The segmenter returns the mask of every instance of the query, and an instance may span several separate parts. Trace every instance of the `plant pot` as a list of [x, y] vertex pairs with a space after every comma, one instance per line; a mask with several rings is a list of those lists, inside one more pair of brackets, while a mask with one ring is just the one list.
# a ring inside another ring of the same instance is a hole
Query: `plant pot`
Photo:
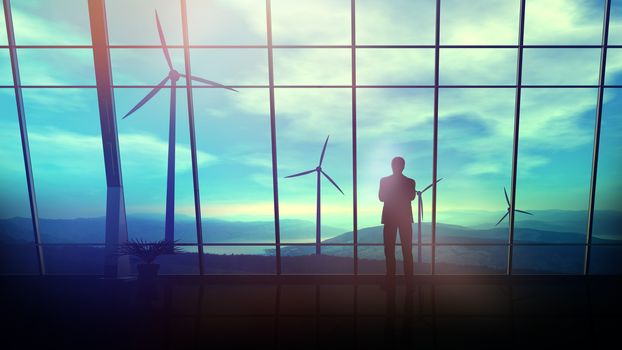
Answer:
[[138, 278], [140, 279], [149, 280], [154, 279], [157, 277], [160, 265], [158, 264], [147, 264], [141, 263], [143, 264], [137, 264]]

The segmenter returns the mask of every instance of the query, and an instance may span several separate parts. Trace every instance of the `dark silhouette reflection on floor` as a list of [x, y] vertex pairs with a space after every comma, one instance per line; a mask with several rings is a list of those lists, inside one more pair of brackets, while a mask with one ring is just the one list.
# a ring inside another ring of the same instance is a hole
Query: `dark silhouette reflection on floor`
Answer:
[[89, 277], [57, 278], [2, 278], [2, 306], [4, 348], [28, 349], [53, 346], [62, 348], [115, 349], [271, 348], [285, 349], [340, 348], [408, 349], [498, 347], [537, 347], [541, 345], [596, 347], [608, 340], [615, 340], [622, 319], [621, 278], [600, 279], [543, 277], [539, 278], [519, 278], [441, 277], [417, 279], [410, 285], [399, 279], [395, 284], [387, 284], [380, 276], [357, 278], [342, 276], [278, 278], [274, 277], [162, 277], [154, 284], [142, 284], [137, 281], [106, 280]]

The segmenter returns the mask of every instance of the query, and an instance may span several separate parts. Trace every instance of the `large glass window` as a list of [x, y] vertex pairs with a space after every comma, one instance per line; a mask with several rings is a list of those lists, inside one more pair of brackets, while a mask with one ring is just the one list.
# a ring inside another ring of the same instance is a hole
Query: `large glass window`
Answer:
[[[390, 173], [390, 160], [398, 154], [406, 158], [406, 175], [415, 179], [419, 191], [431, 184], [434, 165], [437, 171], [436, 247], [431, 247], [432, 188], [413, 201], [413, 248], [416, 273], [426, 274], [435, 263], [437, 273], [504, 273], [508, 259], [508, 208], [511, 197], [514, 121], [519, 118], [513, 272], [521, 274], [574, 274], [583, 272], [595, 120], [600, 67], [604, 0], [526, 0], [522, 72], [517, 72], [521, 0], [440, 1], [438, 158], [433, 158], [436, 1], [304, 0], [240, 0], [186, 1], [190, 57], [184, 57], [181, 2], [165, 0], [105, 0], [129, 238], [164, 239], [167, 189], [171, 94], [176, 93], [174, 196], [175, 238], [184, 252], [161, 260], [163, 274], [198, 274], [198, 253], [186, 80], [182, 76], [173, 91], [167, 81], [157, 94], [126, 118], [126, 114], [170, 73], [158, 32], [156, 10], [174, 70], [184, 75], [186, 59], [190, 59], [193, 75], [235, 88], [236, 92], [193, 81], [193, 101], [206, 273], [276, 273], [274, 198], [279, 198], [282, 273], [290, 274], [321, 273], [352, 273], [356, 263], [361, 274], [385, 273], [378, 181]], [[88, 4], [83, 0], [11, 1], [41, 230], [48, 273], [103, 273], [106, 186]], [[599, 274], [618, 273], [620, 211], [618, 117], [622, 71], [622, 1], [612, 0], [603, 112], [594, 218], [591, 272]], [[18, 247], [2, 253], [3, 272], [37, 272], [32, 228], [4, 17], [0, 15], [0, 87], [2, 163], [1, 239]], [[327, 136], [326, 150], [320, 175], [321, 255], [316, 255], [317, 168]], [[522, 74], [521, 109], [515, 117], [517, 73]], [[357, 210], [358, 261], [354, 262], [353, 210]], [[272, 27], [272, 67], [269, 60], [267, 27]], [[269, 86], [268, 72], [273, 70], [275, 87]], [[277, 171], [278, 191], [273, 186], [273, 170]], [[354, 205], [354, 175], [357, 180], [356, 209]], [[273, 151], [279, 160], [274, 170]], [[351, 49], [352, 34], [358, 46]]]

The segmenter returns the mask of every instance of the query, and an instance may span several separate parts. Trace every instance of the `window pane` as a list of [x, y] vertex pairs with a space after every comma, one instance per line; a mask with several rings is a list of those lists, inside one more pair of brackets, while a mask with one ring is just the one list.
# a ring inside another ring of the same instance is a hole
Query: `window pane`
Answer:
[[516, 246], [513, 251], [513, 274], [583, 274], [584, 260], [585, 246]]
[[54, 1], [11, 1], [16, 43], [20, 45], [91, 45], [91, 37], [88, 10], [88, 2], [81, 0], [58, 0]]
[[0, 243], [0, 274], [38, 274], [38, 265], [35, 247], [32, 244], [34, 240], [24, 165], [18, 121], [15, 105], [14, 89], [0, 89], [0, 106], [3, 112], [0, 116], [0, 163]]
[[507, 263], [507, 247], [503, 246], [487, 246], [475, 247], [471, 246], [467, 247], [453, 246], [437, 246], [436, 251], [436, 272], [440, 274], [505, 274]]
[[600, 61], [600, 49], [524, 49], [524, 58], [523, 84], [528, 85], [597, 85]]
[[24, 102], [27, 113], [29, 140], [39, 213], [41, 219], [67, 220], [65, 221], [49, 221], [49, 225], [41, 225], [43, 242], [73, 242], [94, 243], [103, 242], [106, 210], [106, 185], [98, 109], [97, 97], [95, 89], [24, 89]]
[[[26, 274], [38, 274], [38, 263], [34, 244], [19, 243], [13, 242], [5, 242], [4, 237], [0, 237], [3, 243], [0, 247], [0, 275], [12, 275], [17, 274], [21, 275]], [[3, 219], [0, 225], [0, 229], [4, 230], [5, 225], [8, 224]]]
[[[191, 49], [192, 74], [201, 77], [227, 85], [268, 85], [268, 72], [267, 53], [265, 49]], [[194, 85], [200, 85], [203, 83], [197, 82], [193, 82]]]
[[159, 273], [164, 275], [168, 274], [177, 275], [199, 275], [198, 250], [197, 246], [184, 246], [179, 248], [181, 248], [182, 252], [171, 255], [163, 255], [156, 260], [156, 263], [160, 264], [160, 269]]
[[441, 44], [448, 44], [474, 45], [489, 44], [516, 44], [518, 35], [519, 1], [506, 1], [484, 0], [471, 1], [451, 0], [442, 0], [441, 5]]
[[215, 44], [222, 45], [266, 45], [266, 8], [265, 1], [257, 0], [215, 0], [209, 1], [199, 0], [189, 0], [187, 4], [189, 33], [190, 44], [197, 45]]
[[351, 97], [349, 89], [278, 89], [275, 94], [276, 98], [279, 189], [279, 196], [282, 242], [315, 242], [317, 184], [317, 176], [316, 172], [292, 178], [283, 177], [316, 168], [327, 136], [330, 135], [322, 168], [338, 185], [344, 194], [340, 193], [325, 177], [321, 177], [321, 206], [322, 240], [352, 231], [352, 165], [351, 112]]
[[[30, 206], [28, 200], [28, 188], [26, 185], [26, 172], [24, 169], [24, 160], [18, 121], [17, 116], [17, 110], [15, 106], [15, 96], [12, 89], [0, 89], [0, 106], [2, 106], [2, 112], [0, 116], [0, 163], [2, 170], [0, 173], [0, 218], [5, 219], [16, 217], [25, 218], [28, 223], [30, 220]], [[32, 242], [32, 232], [29, 227], [21, 238]]]
[[599, 149], [599, 155], [593, 232], [594, 242], [609, 243], [620, 242], [622, 235], [620, 228], [622, 224], [622, 188], [620, 181], [622, 174], [622, 102], [620, 98], [621, 91], [617, 89], [606, 89], [605, 91]]
[[13, 82], [10, 57], [8, 49], [0, 49], [0, 85], [5, 85], [12, 86]]
[[205, 248], [205, 272], [212, 274], [276, 274], [276, 265], [275, 248], [267, 246], [209, 246]]
[[[128, 233], [130, 238], [140, 238], [148, 240], [164, 240], [164, 232], [166, 205], [169, 132], [169, 97], [172, 89], [162, 89], [159, 93], [128, 118], [118, 120], [119, 143], [123, 176], [126, 211], [128, 215]], [[184, 88], [178, 88], [176, 106], [175, 179], [175, 238], [182, 242], [189, 242], [193, 243], [197, 241], [194, 217], [194, 198], [189, 141], [186, 92]], [[116, 114], [120, 118], [132, 109], [151, 89], [115, 89]], [[214, 155], [198, 151], [198, 166], [205, 166], [213, 161]]]
[[585, 241], [585, 233], [592, 161], [594, 116], [595, 115], [596, 89], [524, 89], [522, 99], [517, 184], [516, 208], [533, 214], [516, 213], [515, 241], [526, 242], [548, 242], [552, 243], [573, 242], [581, 243]]
[[[383, 246], [358, 246], [358, 265], [360, 274], [370, 274], [374, 275], [379, 274], [386, 274], [386, 262]], [[412, 248], [415, 274], [430, 274], [431, 270], [430, 264], [431, 256], [431, 246], [422, 246], [421, 251], [421, 259], [419, 259], [418, 248], [415, 243]], [[396, 263], [396, 274], [403, 274], [404, 272], [403, 255], [401, 245], [396, 245], [395, 249]]]
[[429, 45], [434, 43], [435, 11], [435, 0], [400, 0], [390, 1], [356, 0], [356, 40], [358, 45], [373, 44], [425, 44]]
[[88, 49], [19, 49], [18, 51], [20, 74], [22, 84], [27, 85], [95, 85], [94, 71], [92, 50]]
[[516, 50], [512, 49], [444, 49], [440, 54], [440, 80], [441, 84], [446, 85], [456, 84], [457, 85], [508, 85], [515, 84], [516, 80]]
[[[508, 206], [504, 198], [504, 187], [510, 192], [515, 93], [515, 89], [442, 89], [440, 95], [439, 102], [440, 106], [438, 132], [438, 177], [444, 180], [438, 184], [437, 213], [437, 242], [498, 243], [506, 243], [508, 234], [507, 229], [508, 221], [495, 225], [506, 212]], [[431, 196], [431, 191], [426, 195]]]
[[[417, 182], [417, 188], [422, 189], [431, 182], [432, 173], [433, 109], [433, 89], [358, 89], [357, 94], [357, 145], [358, 149], [357, 166], [358, 188], [358, 212], [359, 242], [382, 243], [382, 235], [381, 216], [383, 203], [378, 200], [379, 183], [381, 178], [391, 174], [391, 160], [396, 156], [402, 156], [406, 163], [404, 174]], [[424, 214], [422, 231], [424, 241], [429, 241], [429, 223], [431, 212], [431, 191], [423, 195]], [[412, 202], [413, 214], [417, 214], [417, 200]]]
[[105, 249], [101, 246], [88, 246], [55, 245], [51, 246], [44, 246], [43, 251], [45, 259], [46, 274], [77, 275], [103, 275], [105, 254]]
[[582, 0], [553, 1], [547, 0], [530, 0], [526, 2], [525, 33], [525, 44], [571, 44], [575, 45], [590, 44], [600, 44], [602, 37], [602, 24], [604, 9], [603, 0], [588, 1]]
[[107, 14], [109, 43], [112, 45], [160, 45], [156, 21], [156, 17], [154, 11], [157, 11], [166, 41], [167, 45], [182, 45], [182, 37], [181, 10], [180, 1], [160, 0], [136, 0], [132, 1], [122, 0], [106, 0], [106, 10]]
[[336, 0], [301, 0], [297, 1], [285, 0], [271, 0], [273, 41], [274, 44], [343, 44], [347, 45], [351, 43], [350, 18], [350, 1]]
[[356, 63], [357, 67], [357, 84], [362, 85], [434, 85], [434, 51], [427, 49], [362, 49], [357, 51]]
[[[111, 66], [114, 85], [156, 85], [169, 74], [169, 69], [165, 58], [161, 49], [111, 49]], [[183, 49], [169, 49], [171, 60], [173, 65], [181, 74], [185, 71]], [[185, 85], [185, 79], [181, 78], [177, 83], [179, 85]]]
[[622, 247], [618, 246], [592, 246], [590, 266], [590, 275], [618, 275], [622, 274]]
[[609, 44], [622, 44], [622, 0], [611, 0], [610, 19], [609, 38]]
[[332, 247], [322, 246], [322, 255], [315, 255], [315, 246], [283, 246], [281, 249], [282, 273], [287, 274], [352, 274], [354, 265], [352, 257], [354, 252], [352, 247]]
[[622, 85], [622, 49], [608, 49], [607, 54], [607, 61], [606, 74], [605, 85]]
[[0, 5], [0, 45], [8, 45], [8, 39], [6, 31], [6, 26], [4, 14], [4, 7]]
[[238, 93], [221, 89], [194, 89], [194, 102], [197, 137], [197, 147], [200, 152], [212, 155], [213, 160], [203, 165], [199, 170], [204, 228], [204, 242], [213, 242], [226, 243], [233, 242], [260, 243], [275, 242], [272, 175], [272, 162], [268, 89], [241, 89]]
[[274, 51], [274, 68], [275, 84], [280, 85], [351, 85], [351, 54], [350, 50], [338, 49], [279, 49]]

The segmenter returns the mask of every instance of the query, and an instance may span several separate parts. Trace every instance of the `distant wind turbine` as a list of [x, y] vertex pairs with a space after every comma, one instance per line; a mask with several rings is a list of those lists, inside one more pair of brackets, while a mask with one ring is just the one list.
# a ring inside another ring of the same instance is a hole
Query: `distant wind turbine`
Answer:
[[[511, 208], [511, 206], [508, 195], [507, 194], [506, 188], [504, 186], [504, 191], [506, 202], [508, 206], [507, 211], [495, 225], [496, 226], [500, 223], [509, 215]], [[525, 211], [517, 209], [514, 209], [514, 211], [530, 215], [534, 215], [532, 213]]]
[[[433, 184], [430, 184], [422, 190], [420, 191], [416, 191], [416, 194], [418, 198], [418, 223], [417, 221], [418, 227], [418, 264], [422, 263], [421, 245], [422, 235], [421, 226], [421, 222], [423, 218], [423, 205], [422, 194], [433, 186]], [[439, 178], [435, 183], [436, 183], [440, 182], [443, 178]]]
[[320, 208], [321, 202], [321, 184], [320, 180], [322, 174], [343, 194], [343, 192], [333, 179], [325, 172], [322, 169], [322, 165], [329, 137], [328, 135], [327, 137], [322, 150], [318, 165], [316, 168], [306, 171], [287, 176], [286, 178], [296, 177], [306, 175], [315, 172], [317, 173], [317, 195], [316, 218], [316, 255], [320, 255], [321, 249], [320, 250], [321, 232], [320, 234], [321, 222]]
[[[139, 109], [158, 93], [166, 84], [170, 79], [170, 112], [169, 129], [168, 152], [167, 183], [166, 207], [165, 222], [165, 240], [170, 241], [174, 241], [174, 220], [175, 164], [175, 147], [176, 108], [176, 89], [177, 81], [182, 77], [186, 77], [186, 75], [180, 73], [174, 69], [159, 19], [157, 11], [155, 11], [156, 24], [165, 59], [169, 68], [167, 76], [128, 112], [123, 118], [124, 119]], [[236, 90], [212, 81], [191, 75], [189, 79], [210, 85], [223, 88], [234, 91]]]

